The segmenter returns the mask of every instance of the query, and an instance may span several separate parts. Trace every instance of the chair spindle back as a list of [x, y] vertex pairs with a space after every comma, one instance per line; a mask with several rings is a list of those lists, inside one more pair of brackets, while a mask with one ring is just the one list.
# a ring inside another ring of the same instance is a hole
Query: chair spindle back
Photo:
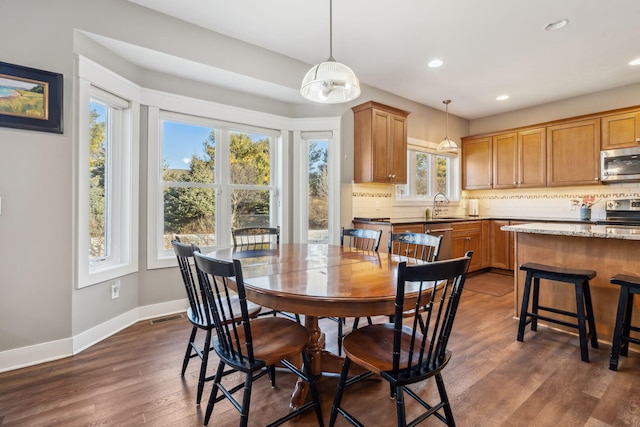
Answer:
[[[232, 366], [240, 364], [244, 365], [257, 363], [253, 353], [250, 321], [240, 261], [236, 260], [231, 262], [214, 259], [199, 253], [195, 253], [195, 261], [198, 271], [199, 282], [212, 308], [213, 319], [218, 339], [218, 344], [223, 350], [223, 354], [219, 357], [224, 357], [226, 362]], [[239, 304], [240, 313], [238, 313], [238, 305], [232, 304], [231, 294], [237, 293]], [[231, 281], [235, 282], [237, 290], [235, 291], [228, 285]], [[242, 318], [241, 324], [232, 320]]]
[[175, 239], [172, 244], [176, 256], [192, 313], [197, 323], [204, 325], [212, 325], [213, 321], [206, 297], [204, 295], [197, 279], [197, 272], [194, 264], [194, 253], [199, 253], [200, 249], [193, 244], [182, 243]]
[[[407, 266], [406, 262], [399, 263], [398, 274], [396, 304], [394, 319], [393, 369], [392, 376], [405, 378], [410, 382], [416, 382], [417, 378], [430, 376], [434, 370], [439, 370], [449, 361], [450, 353], [446, 350], [473, 251], [468, 251], [464, 257], [449, 260], [437, 261], [421, 265]], [[405, 287], [406, 282], [420, 283], [420, 290], [413, 317], [411, 339], [408, 352], [402, 358], [401, 333], [406, 312], [408, 308], [404, 307]], [[408, 361], [405, 365], [400, 359]]]
[[388, 241], [388, 253], [428, 262], [432, 262], [438, 259], [439, 252], [442, 236], [436, 236], [424, 233], [390, 233]]
[[233, 228], [232, 231], [233, 242], [234, 248], [245, 250], [269, 249], [270, 245], [279, 245], [280, 241], [280, 226], [275, 227], [255, 227]]
[[340, 245], [361, 250], [377, 252], [382, 234], [382, 230], [360, 229], [361, 228], [347, 229], [343, 227], [341, 229]]

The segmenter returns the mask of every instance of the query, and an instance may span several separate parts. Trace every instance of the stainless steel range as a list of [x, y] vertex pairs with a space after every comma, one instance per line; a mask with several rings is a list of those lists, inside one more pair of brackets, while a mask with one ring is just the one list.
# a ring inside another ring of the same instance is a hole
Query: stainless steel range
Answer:
[[608, 200], [605, 207], [606, 213], [606, 220], [612, 222], [628, 225], [640, 225], [640, 199], [616, 199], [614, 200]]

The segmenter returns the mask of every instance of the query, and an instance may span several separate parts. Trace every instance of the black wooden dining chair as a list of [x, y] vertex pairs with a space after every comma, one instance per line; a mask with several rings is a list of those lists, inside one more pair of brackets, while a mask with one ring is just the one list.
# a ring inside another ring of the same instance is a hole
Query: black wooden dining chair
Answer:
[[403, 256], [424, 261], [431, 262], [438, 260], [439, 251], [442, 237], [424, 233], [413, 233], [408, 232], [404, 233], [389, 233], [388, 246], [388, 253]]
[[[442, 235], [437, 236], [424, 233], [418, 233], [404, 232], [402, 233], [389, 233], [388, 244], [388, 250], [390, 254], [401, 256], [417, 261], [433, 262], [438, 260], [439, 252], [442, 239]], [[405, 317], [413, 317], [413, 308], [405, 312]], [[394, 314], [390, 314], [390, 320], [391, 322]]]
[[[382, 233], [382, 230], [363, 229], [357, 228], [349, 229], [341, 228], [340, 242], [341, 246], [346, 247], [360, 251], [369, 252], [378, 252], [380, 242]], [[338, 323], [338, 355], [342, 355], [342, 341], [345, 335], [344, 328], [346, 324], [346, 318], [328, 317], [330, 319]], [[359, 318], [355, 317], [353, 323], [352, 330], [357, 329], [359, 322]], [[367, 317], [369, 324], [373, 324], [371, 318]]]
[[[205, 414], [204, 425], [208, 425], [216, 402], [227, 398], [240, 413], [240, 427], [248, 426], [249, 411], [253, 381], [267, 374], [271, 377], [271, 385], [275, 388], [275, 364], [282, 365], [308, 383], [311, 396], [311, 401], [293, 410], [268, 426], [276, 426], [296, 417], [309, 409], [314, 408], [320, 426], [324, 426], [319, 398], [311, 368], [310, 361], [306, 348], [309, 340], [309, 333], [305, 327], [289, 319], [281, 317], [264, 317], [250, 320], [240, 260], [230, 262], [213, 259], [196, 252], [195, 257], [199, 280], [214, 310], [213, 319], [217, 336], [213, 343], [213, 347], [220, 360]], [[225, 366], [245, 374], [244, 382], [236, 385], [222, 383]], [[239, 308], [229, 301], [228, 296], [231, 291], [228, 284], [234, 281], [239, 300]], [[233, 395], [243, 389], [243, 398], [239, 402]], [[239, 316], [243, 319], [241, 324], [229, 321]], [[223, 394], [218, 398], [218, 392]]]
[[[174, 239], [172, 244], [178, 263], [189, 303], [186, 314], [188, 319], [192, 325], [192, 329], [183, 361], [181, 375], [184, 377], [189, 361], [197, 356], [201, 359], [196, 402], [200, 404], [205, 382], [212, 380], [213, 376], [206, 377], [208, 360], [211, 344], [211, 335], [214, 325], [212, 318], [212, 309], [198, 282], [194, 262], [194, 252], [201, 252], [195, 245], [182, 243]], [[249, 317], [256, 317], [262, 308], [258, 304], [248, 304], [247, 308]], [[198, 330], [204, 330], [206, 334], [201, 349], [196, 343], [196, 337]], [[234, 306], [239, 306], [237, 295], [230, 295], [230, 300]], [[238, 317], [230, 319], [237, 322], [242, 319]]]
[[254, 227], [232, 228], [233, 248], [247, 250], [268, 249], [272, 245], [279, 245], [280, 241], [280, 226], [275, 227]]
[[[453, 415], [441, 373], [452, 356], [447, 346], [473, 252], [469, 251], [464, 257], [418, 265], [407, 265], [406, 261], [401, 262], [398, 267], [394, 322], [389, 324], [376, 324], [363, 327], [347, 335], [343, 342], [345, 358], [331, 412], [329, 426], [334, 426], [339, 413], [353, 425], [362, 426], [354, 415], [341, 406], [345, 388], [374, 374], [378, 374], [390, 384], [392, 397], [396, 400], [397, 426], [415, 425], [433, 414], [448, 426], [455, 426]], [[440, 399], [437, 403], [428, 403], [413, 390], [409, 386], [426, 380], [435, 377]], [[414, 317], [407, 327], [403, 323], [405, 311], [405, 285], [410, 282], [419, 283], [419, 295], [413, 311]], [[405, 408], [405, 394], [411, 397], [424, 408], [424, 412], [408, 423]], [[348, 379], [349, 367], [354, 363], [369, 371]], [[418, 316], [423, 317], [422, 321], [418, 321]]]
[[[243, 251], [252, 251], [270, 249], [279, 246], [280, 240], [280, 226], [275, 227], [255, 227], [233, 228], [231, 229], [233, 240], [234, 252]], [[281, 315], [295, 320], [299, 323], [301, 323], [300, 315], [296, 313], [288, 313], [273, 309], [269, 309], [261, 311], [260, 316], [266, 316], [270, 315], [274, 316]]]

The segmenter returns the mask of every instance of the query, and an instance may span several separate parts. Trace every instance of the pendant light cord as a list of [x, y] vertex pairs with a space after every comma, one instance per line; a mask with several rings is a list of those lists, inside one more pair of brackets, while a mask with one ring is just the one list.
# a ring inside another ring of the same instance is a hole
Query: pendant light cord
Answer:
[[448, 106], [451, 101], [452, 100], [446, 100], [442, 102], [445, 104], [446, 108], [446, 139], [449, 140], [448, 133]]
[[330, 0], [330, 55], [328, 61], [335, 61], [332, 54], [332, 32], [333, 34], [332, 27], [332, 0]]

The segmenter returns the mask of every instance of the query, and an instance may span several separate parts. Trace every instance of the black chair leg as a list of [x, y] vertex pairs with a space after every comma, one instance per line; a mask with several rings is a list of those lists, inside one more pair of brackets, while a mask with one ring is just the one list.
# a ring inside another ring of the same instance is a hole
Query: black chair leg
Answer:
[[[626, 312], [624, 319], [623, 326], [623, 337], [630, 337], [631, 327], [631, 322], [633, 306], [634, 294], [630, 293], [627, 287], [626, 291], [627, 295]], [[628, 354], [629, 341], [625, 339], [622, 341], [620, 349], [620, 354], [626, 357]]]
[[183, 362], [181, 374], [184, 377], [188, 364], [191, 358], [192, 347], [197, 333], [198, 328], [194, 326], [193, 325], [192, 330], [187, 347], [185, 355]]
[[359, 317], [355, 317], [357, 318], [354, 318], [353, 327], [352, 326], [352, 331], [354, 331], [358, 328], [359, 324], [360, 317], [359, 319]]
[[436, 383], [439, 391], [441, 400], [444, 404], [443, 408], [445, 413], [445, 417], [447, 421], [447, 425], [451, 427], [455, 427], [455, 423], [452, 410], [450, 404], [446, 391], [442, 375], [439, 373], [435, 375]]
[[206, 373], [208, 362], [209, 353], [211, 345], [211, 330], [207, 330], [204, 345], [202, 352], [202, 356], [201, 367], [200, 371], [197, 392], [197, 397], [196, 402], [199, 406], [202, 396], [206, 379]]
[[308, 354], [305, 350], [302, 354], [304, 371], [307, 378], [311, 395], [312, 400], [315, 404], [314, 407], [318, 422], [319, 427], [324, 427], [322, 414], [319, 394], [315, 382], [312, 371], [310, 359]]
[[221, 361], [219, 362], [214, 382], [206, 409], [205, 416], [203, 424], [206, 426], [208, 425], [216, 400], [218, 391], [219, 391], [218, 386], [220, 383], [223, 375], [225, 363]]
[[520, 312], [520, 316], [517, 336], [517, 340], [521, 342], [523, 341], [524, 333], [526, 325], [526, 321], [527, 317], [530, 293], [531, 284], [532, 276], [530, 272], [527, 272], [525, 281], [524, 285], [522, 303]]
[[407, 425], [406, 420], [406, 414], [405, 407], [404, 394], [402, 386], [396, 386], [395, 389], [396, 411], [397, 413], [397, 423], [398, 427], [404, 427]]
[[248, 421], [250, 404], [251, 396], [252, 384], [253, 380], [251, 371], [246, 376], [244, 389], [243, 392], [243, 397], [241, 409], [240, 423], [240, 427], [248, 427]]
[[627, 290], [625, 287], [621, 287], [620, 291], [613, 337], [609, 368], [610, 370], [617, 371], [618, 363], [621, 352], [621, 346], [622, 336], [624, 332], [624, 327], [626, 322], [625, 317], [628, 312], [627, 308], [629, 300], [629, 295]]
[[585, 362], [589, 361], [588, 351], [587, 344], [587, 335], [585, 321], [585, 315], [584, 300], [583, 287], [581, 281], [575, 284], [576, 303], [577, 309], [578, 328], [580, 345], [581, 356], [581, 360]]
[[589, 328], [589, 332], [591, 335], [591, 344], [592, 348], [598, 348], [598, 344], [597, 335], [591, 297], [589, 282], [587, 281], [583, 281], [583, 290], [585, 302], [587, 320]]
[[341, 356], [342, 352], [343, 331], [343, 318], [339, 318], [337, 319], [338, 327], [338, 340], [337, 338], [338, 344], [338, 356]]
[[335, 424], [341, 403], [345, 387], [349, 369], [351, 363], [350, 359], [346, 358], [345, 359], [341, 373], [337, 387], [331, 412], [329, 424], [329, 427], [333, 427]]
[[531, 313], [535, 316], [532, 316], [531, 321], [531, 331], [537, 331], [537, 316], [539, 313], [539, 302], [540, 282], [540, 278], [537, 277], [533, 279], [533, 293], [532, 308]]
[[267, 367], [268, 371], [268, 376], [269, 376], [272, 388], [275, 388], [276, 386], [276, 374], [275, 365], [269, 365], [271, 366]]

